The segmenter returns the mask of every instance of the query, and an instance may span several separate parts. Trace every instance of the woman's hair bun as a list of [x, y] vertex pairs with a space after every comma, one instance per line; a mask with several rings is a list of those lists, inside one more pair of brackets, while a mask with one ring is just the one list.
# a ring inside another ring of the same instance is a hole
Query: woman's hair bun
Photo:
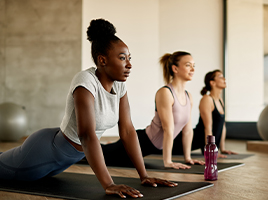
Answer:
[[206, 93], [207, 95], [208, 88], [207, 90], [206, 86], [204, 86], [201, 91], [202, 92], [200, 92], [203, 97]]
[[107, 37], [112, 36], [116, 33], [116, 30], [114, 26], [108, 21], [100, 18], [100, 19], [91, 20], [90, 25], [87, 30], [87, 39], [92, 42], [92, 41], [102, 39]]

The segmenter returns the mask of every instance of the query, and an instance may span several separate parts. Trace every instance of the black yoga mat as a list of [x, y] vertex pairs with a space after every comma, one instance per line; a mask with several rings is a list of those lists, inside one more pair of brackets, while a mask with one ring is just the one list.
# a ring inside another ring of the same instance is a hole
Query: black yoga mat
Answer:
[[[37, 181], [28, 182], [16, 181], [0, 181], [0, 190], [4, 191], [37, 195], [50, 197], [67, 199], [76, 200], [78, 199], [83, 200], [108, 200], [121, 199], [117, 196], [106, 195], [101, 185], [98, 181], [95, 175], [91, 175], [71, 173], [64, 173], [66, 172], [60, 174], [53, 177], [48, 178], [44, 178]], [[209, 187], [213, 186], [213, 184], [208, 182], [177, 182], [178, 186], [173, 188], [169, 187], [163, 187], [159, 186], [156, 188], [148, 186], [142, 186], [139, 179], [133, 178], [113, 177], [114, 182], [118, 184], [125, 184], [135, 188], [139, 190], [144, 196], [142, 200], [174, 199]], [[128, 196], [127, 199], [133, 199]]]
[[[196, 164], [197, 165], [188, 165], [192, 167], [189, 169], [178, 169], [166, 168], [164, 167], [162, 159], [153, 159], [145, 158], [144, 160], [145, 166], [148, 171], [157, 171], [164, 172], [181, 173], [200, 174], [204, 174], [204, 172], [205, 166]], [[241, 163], [223, 163], [217, 162], [218, 172], [220, 172], [231, 169], [237, 167], [243, 166], [245, 164]], [[114, 165], [109, 167], [120, 168], [134, 168], [134, 166], [133, 165], [117, 166]], [[85, 158], [76, 164], [88, 164], [86, 159]]]

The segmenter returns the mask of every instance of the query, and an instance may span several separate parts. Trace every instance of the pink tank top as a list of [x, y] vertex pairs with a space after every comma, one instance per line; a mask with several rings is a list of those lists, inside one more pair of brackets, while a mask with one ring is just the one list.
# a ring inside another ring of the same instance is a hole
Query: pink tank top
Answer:
[[[172, 107], [173, 116], [174, 122], [174, 127], [173, 140], [180, 133], [183, 128], [188, 122], [190, 118], [191, 106], [190, 100], [188, 95], [185, 91], [186, 99], [186, 105], [181, 105], [179, 101], [178, 100], [173, 88], [172, 84], [168, 84], [167, 86], [171, 89], [174, 99], [174, 103]], [[163, 148], [163, 136], [164, 132], [161, 123], [159, 116], [157, 111], [155, 111], [155, 115], [150, 125], [146, 127], [146, 132], [149, 138], [156, 148], [161, 149]]]

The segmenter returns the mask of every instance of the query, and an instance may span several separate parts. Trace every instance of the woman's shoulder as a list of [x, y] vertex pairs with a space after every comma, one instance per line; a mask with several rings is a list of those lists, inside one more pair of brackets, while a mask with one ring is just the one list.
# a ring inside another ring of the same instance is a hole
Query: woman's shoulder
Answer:
[[208, 101], [212, 100], [212, 97], [209, 95], [206, 94], [202, 96], [204, 97], [201, 98], [201, 100], [205, 100]]
[[73, 82], [82, 82], [80, 83], [86, 82], [90, 82], [88, 81], [96, 83], [97, 81], [97, 77], [95, 75], [95, 70], [93, 66], [92, 68], [91, 68], [84, 70], [80, 71], [77, 73], [76, 74], [73, 79]]
[[81, 77], [86, 76], [86, 77], [90, 76], [94, 77], [92, 76], [95, 76], [95, 69], [96, 68], [92, 67], [90, 68], [77, 72], [74, 77]]
[[166, 85], [162, 87], [157, 90], [156, 95], [159, 96], [163, 96], [164, 97], [172, 95], [171, 96], [173, 95], [171, 88], [167, 85]]
[[90, 68], [85, 70], [84, 70], [77, 73], [76, 74], [73, 78], [71, 84], [70, 88], [72, 93], [78, 86], [81, 86], [87, 89], [95, 96], [95, 93], [98, 87], [98, 81], [96, 76], [95, 75], [94, 69]]
[[115, 81], [113, 85], [113, 87], [115, 90], [115, 92], [120, 94], [120, 97], [124, 96], [124, 95], [126, 92], [127, 91], [125, 82], [123, 82]]
[[209, 106], [211, 108], [214, 106], [212, 97], [209, 95], [205, 94], [205, 96], [204, 94], [200, 101], [200, 105], [198, 106], [203, 107], [207, 108]]
[[211, 96], [206, 94], [204, 95], [203, 96], [200, 101], [200, 104], [213, 104], [213, 100]]
[[164, 104], [162, 103], [166, 104], [167, 103], [173, 105], [174, 101], [172, 90], [168, 87], [164, 87], [166, 86], [162, 87], [156, 92], [155, 99], [157, 104]]

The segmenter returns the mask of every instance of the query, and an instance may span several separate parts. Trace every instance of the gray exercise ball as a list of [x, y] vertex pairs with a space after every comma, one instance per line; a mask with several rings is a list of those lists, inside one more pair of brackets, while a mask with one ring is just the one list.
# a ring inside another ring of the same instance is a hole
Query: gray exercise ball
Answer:
[[7, 102], [8, 103], [4, 103], [0, 104], [0, 141], [11, 141], [9, 142], [17, 141], [22, 138], [26, 134], [27, 126], [27, 117], [26, 112], [24, 107], [16, 104]]
[[258, 120], [257, 125], [257, 129], [260, 136], [263, 140], [268, 140], [268, 106], [266, 106], [261, 113]]

